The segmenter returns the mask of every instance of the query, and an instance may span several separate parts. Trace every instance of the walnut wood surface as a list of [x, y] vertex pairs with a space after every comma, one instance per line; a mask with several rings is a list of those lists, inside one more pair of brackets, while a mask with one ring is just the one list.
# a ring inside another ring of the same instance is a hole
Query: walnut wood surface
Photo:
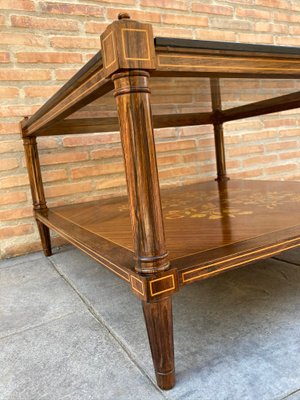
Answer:
[[161, 389], [167, 390], [172, 388], [175, 384], [174, 346], [173, 341], [173, 328], [172, 305], [172, 301], [170, 297], [168, 297], [156, 302], [150, 303], [142, 302], [143, 309], [148, 335], [152, 356], [158, 385]]
[[[52, 126], [50, 130], [48, 129], [40, 130], [33, 135], [39, 136], [62, 135], [106, 132], [119, 131], [120, 127], [118, 118], [114, 117], [104, 117], [102, 118], [96, 118], [68, 119], [60, 121]], [[212, 123], [212, 112], [204, 112], [202, 113], [193, 113], [157, 115], [153, 115], [153, 127], [158, 129], [159, 128], [183, 126], [195, 126], [208, 124]]]
[[[170, 389], [175, 383], [171, 296], [183, 286], [250, 263], [300, 245], [300, 182], [230, 181], [226, 179], [225, 153], [222, 124], [227, 121], [300, 107], [299, 92], [222, 111], [219, 77], [300, 78], [300, 48], [295, 48], [158, 38], [154, 41], [150, 25], [131, 20], [125, 12], [101, 34], [102, 50], [29, 119], [24, 119], [21, 126], [35, 215], [45, 255], [51, 255], [49, 228], [55, 231], [124, 280], [142, 303], [158, 385], [163, 389]], [[35, 136], [58, 134], [102, 132], [120, 128], [124, 156], [129, 202], [126, 196], [90, 203], [58, 207], [48, 210], [44, 194]], [[215, 135], [218, 181], [191, 185], [163, 191], [161, 204], [153, 131], [153, 127], [196, 125], [213, 123]], [[149, 75], [155, 77], [211, 77], [212, 112], [152, 116], [148, 84]], [[91, 114], [80, 114], [80, 119], [64, 119], [96, 99], [110, 92], [114, 87], [119, 121], [108, 112], [101, 118], [90, 118]]]
[[[68, 94], [47, 111], [38, 118], [29, 119], [27, 124], [25, 120], [22, 125], [23, 131], [23, 136], [37, 135], [40, 130], [50, 129], [52, 125], [73, 113], [91, 102], [97, 98], [111, 91], [113, 87], [111, 80], [106, 79], [103, 72], [103, 68], [93, 74], [79, 86], [78, 85]], [[29, 124], [30, 120], [35, 121]]]
[[225, 122], [245, 118], [262, 115], [293, 109], [300, 107], [300, 92], [296, 92], [276, 97], [260, 101], [229, 109], [223, 110], [221, 114], [219, 115], [220, 121]]
[[[47, 212], [47, 208], [44, 191], [39, 160], [36, 138], [32, 137], [33, 138], [24, 138], [23, 141], [25, 153], [25, 156], [28, 173], [31, 191], [33, 204], [33, 211], [36, 219], [37, 219], [36, 215], [37, 211], [40, 211], [42, 215]], [[50, 237], [49, 228], [40, 221], [38, 219], [37, 223], [42, 245], [45, 256], [49, 256], [52, 254]]]
[[212, 115], [214, 131], [215, 153], [216, 157], [217, 175], [217, 181], [224, 181], [228, 180], [226, 169], [225, 151], [224, 138], [223, 125], [219, 118], [222, 109], [221, 92], [220, 87], [220, 83], [218, 78], [211, 78], [210, 81], [211, 92], [211, 96], [213, 115]]
[[119, 114], [120, 128], [126, 174], [134, 248], [136, 259], [136, 270], [145, 273], [151, 273], [167, 269], [169, 266], [168, 255], [165, 243], [158, 176], [152, 121], [149, 95], [148, 80], [149, 74], [145, 71], [135, 71], [113, 75], [115, 87], [115, 95]]
[[156, 70], [151, 72], [151, 76], [161, 76], [178, 77], [182, 76], [217, 77], [234, 77], [239, 78], [243, 77], [256, 78], [300, 78], [300, 57], [283, 58], [276, 55], [272, 57], [266, 57], [260, 54], [248, 54], [244, 52], [235, 54], [228, 53], [225, 51], [204, 51], [200, 49], [192, 49], [193, 51], [182, 48], [156, 48]]
[[26, 129], [38, 119], [50, 110], [69, 94], [73, 91], [92, 75], [92, 74], [101, 69], [102, 65], [102, 56], [100, 51], [97, 53], [71, 78], [45, 103], [32, 117], [24, 121], [23, 125], [23, 129]]
[[[248, 181], [231, 180], [226, 184], [219, 184], [215, 182], [210, 182], [181, 187], [162, 191], [162, 202], [165, 226], [166, 243], [168, 248], [171, 265], [181, 269], [197, 265], [208, 264], [223, 258], [230, 258], [232, 254], [247, 253], [256, 248], [264, 248], [299, 236], [300, 220], [300, 182], [282, 182]], [[57, 219], [65, 224], [65, 229], [71, 232], [76, 227], [81, 227], [83, 236], [85, 231], [94, 235], [93, 240], [95, 244], [96, 237], [103, 238], [128, 255], [123, 259], [128, 259], [130, 252], [135, 252], [130, 224], [129, 209], [126, 197], [118, 197], [108, 200], [104, 200], [97, 202], [52, 208], [51, 212]]]

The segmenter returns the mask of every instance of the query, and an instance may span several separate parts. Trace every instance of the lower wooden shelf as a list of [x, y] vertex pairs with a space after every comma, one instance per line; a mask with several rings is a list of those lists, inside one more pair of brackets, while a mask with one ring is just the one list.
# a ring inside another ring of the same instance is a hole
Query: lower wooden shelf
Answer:
[[[169, 251], [172, 275], [169, 286], [171, 292], [176, 286], [173, 281], [175, 276], [181, 286], [260, 259], [300, 245], [300, 182], [283, 182], [231, 180], [223, 183], [209, 182], [162, 190], [162, 200], [167, 247]], [[100, 262], [130, 284], [137, 293], [143, 293], [143, 278], [134, 272], [134, 260], [133, 245], [127, 198], [126, 196], [100, 201], [52, 208], [45, 212], [37, 212], [37, 219]], [[167, 276], [168, 270], [161, 276]]]

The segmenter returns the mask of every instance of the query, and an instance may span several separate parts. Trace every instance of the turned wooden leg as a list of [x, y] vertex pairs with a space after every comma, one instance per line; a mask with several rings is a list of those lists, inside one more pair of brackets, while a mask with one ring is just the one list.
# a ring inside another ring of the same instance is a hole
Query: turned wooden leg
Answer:
[[[37, 145], [36, 138], [23, 136], [23, 140], [28, 173], [32, 197], [33, 203], [33, 212], [35, 215], [38, 210], [43, 213], [47, 213], [47, 208], [44, 191], [40, 166]], [[36, 219], [37, 224], [40, 236], [42, 246], [45, 256], [49, 256], [52, 254], [50, 237], [49, 228], [40, 221]]]
[[45, 256], [51, 256], [52, 254], [51, 242], [49, 228], [41, 222], [38, 220], [36, 220], [39, 232], [43, 250]]
[[172, 388], [175, 384], [174, 346], [173, 341], [173, 328], [172, 305], [172, 301], [171, 296], [158, 301], [150, 303], [142, 302], [144, 315], [153, 361], [158, 386], [162, 389], [167, 390]]

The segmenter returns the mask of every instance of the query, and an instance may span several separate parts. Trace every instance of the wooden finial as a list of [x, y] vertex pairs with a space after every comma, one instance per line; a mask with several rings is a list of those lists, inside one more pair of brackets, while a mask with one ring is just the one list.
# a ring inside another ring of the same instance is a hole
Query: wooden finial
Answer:
[[126, 19], [130, 19], [130, 15], [129, 14], [125, 12], [126, 13], [120, 13], [118, 14], [118, 18], [119, 20]]

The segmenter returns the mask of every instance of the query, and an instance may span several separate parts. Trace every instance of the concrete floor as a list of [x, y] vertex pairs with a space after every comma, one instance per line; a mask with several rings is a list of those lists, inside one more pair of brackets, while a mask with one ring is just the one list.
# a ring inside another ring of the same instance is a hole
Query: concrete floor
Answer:
[[48, 259], [39, 253], [0, 262], [0, 400], [58, 400], [62, 399], [79, 400], [125, 400], [188, 399], [199, 400], [300, 400], [300, 249], [287, 252], [277, 257], [251, 265], [187, 287], [174, 296], [174, 321], [177, 386], [172, 390], [164, 393], [155, 387], [152, 366], [140, 303], [129, 291], [126, 284], [88, 257], [72, 247], [64, 247]]

